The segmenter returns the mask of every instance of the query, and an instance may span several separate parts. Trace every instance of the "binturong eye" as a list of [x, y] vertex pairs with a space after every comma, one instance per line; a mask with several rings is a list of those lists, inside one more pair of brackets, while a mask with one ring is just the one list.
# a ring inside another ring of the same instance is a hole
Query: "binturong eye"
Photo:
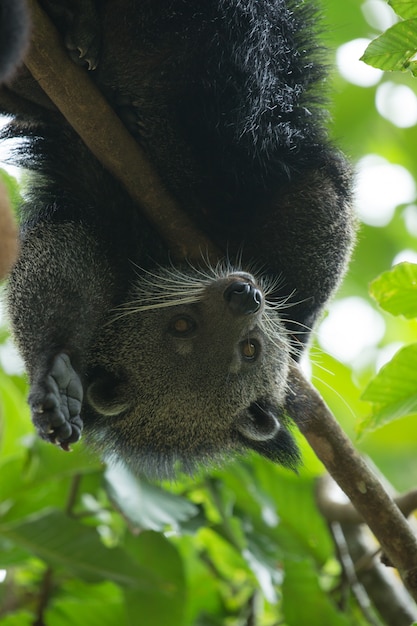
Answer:
[[190, 317], [181, 315], [173, 318], [170, 322], [169, 327], [169, 331], [172, 335], [180, 337], [185, 337], [190, 335], [196, 328], [196, 324], [194, 320]]
[[260, 349], [259, 343], [251, 339], [248, 339], [240, 343], [240, 350], [243, 358], [248, 361], [253, 361], [257, 359], [259, 355]]

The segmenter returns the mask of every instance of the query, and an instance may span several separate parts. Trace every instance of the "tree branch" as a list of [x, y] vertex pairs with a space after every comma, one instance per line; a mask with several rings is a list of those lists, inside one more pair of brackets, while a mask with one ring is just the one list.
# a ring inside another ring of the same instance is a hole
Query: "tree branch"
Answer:
[[[329, 477], [325, 475], [318, 483], [317, 494], [317, 503], [324, 517], [330, 522], [339, 522], [343, 524], [359, 525], [365, 521], [352, 504], [346, 498], [346, 502], [341, 502], [331, 497], [331, 486]], [[404, 517], [408, 517], [413, 511], [417, 510], [417, 489], [413, 489], [403, 494], [392, 496], [393, 500], [400, 510]]]
[[305, 379], [295, 364], [291, 371], [289, 384], [290, 388], [287, 397], [287, 412], [296, 423], [318, 457], [347, 496], [377, 538], [383, 550], [396, 568], [413, 598], [417, 601], [417, 539], [406, 519], [380, 482], [367, 466], [341, 428], [315, 388]]
[[[177, 258], [200, 259], [202, 250], [215, 259], [219, 253], [205, 236], [198, 232], [168, 194], [145, 156], [83, 70], [70, 61], [54, 29], [34, 0], [29, 0], [33, 16], [33, 29], [32, 44], [25, 63], [41, 86], [99, 160], [126, 188], [161, 234]], [[401, 512], [356, 452], [317, 392], [302, 376], [295, 364], [291, 370], [287, 403], [288, 414], [295, 421], [315, 452], [344, 491], [372, 530], [413, 596], [417, 601], [417, 541]]]
[[[319, 508], [328, 522], [335, 542], [344, 571], [346, 582], [355, 595], [364, 614], [368, 611], [366, 600], [357, 585], [361, 584], [373, 606], [378, 612], [387, 626], [408, 626], [417, 621], [417, 608], [395, 572], [381, 563], [381, 550], [376, 548], [375, 540], [365, 526], [362, 519], [334, 481], [327, 473], [317, 480], [316, 500]], [[398, 504], [404, 514], [415, 508], [416, 492], [412, 491], [402, 496], [394, 497], [394, 501]], [[390, 494], [394, 494], [394, 490], [384, 477], [379, 475], [377, 468], [374, 469]], [[417, 522], [414, 518], [411, 522], [414, 531], [417, 526]], [[372, 623], [368, 616], [368, 621]]]
[[[330, 527], [336, 546], [340, 562], [342, 566], [344, 575], [342, 582], [342, 587], [343, 591], [348, 584], [348, 593], [343, 595], [344, 600], [349, 597], [352, 592], [367, 622], [372, 626], [378, 626], [374, 618], [371, 608], [371, 604], [369, 595], [360, 582], [355, 567], [349, 548], [347, 541], [344, 534], [342, 525], [338, 522], [332, 522]], [[407, 624], [401, 624], [397, 623], [396, 626], [409, 626], [412, 620], [408, 620]], [[401, 584], [401, 587], [404, 591], [404, 587]]]
[[[370, 624], [375, 624], [370, 610], [369, 603], [378, 612], [386, 626], [409, 626], [417, 620], [417, 608], [395, 571], [384, 566], [375, 553], [375, 545], [371, 543], [372, 538], [368, 530], [362, 525], [341, 524], [333, 521], [330, 526], [341, 560], [346, 578], [346, 583], [355, 595], [362, 612]], [[359, 565], [366, 560], [366, 567]]]

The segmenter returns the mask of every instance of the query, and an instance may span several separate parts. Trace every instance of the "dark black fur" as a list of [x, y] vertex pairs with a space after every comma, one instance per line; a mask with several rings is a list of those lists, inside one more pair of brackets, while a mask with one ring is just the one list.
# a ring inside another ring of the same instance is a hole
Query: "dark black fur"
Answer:
[[[43, 2], [60, 28], [72, 54], [95, 70], [90, 74], [152, 159], [167, 187], [188, 214], [232, 259], [241, 255], [241, 266], [227, 278], [211, 273], [214, 284], [231, 281], [255, 261], [265, 276], [281, 278], [267, 298], [287, 304], [274, 314], [280, 337], [293, 332], [292, 344], [300, 348], [343, 274], [353, 238], [353, 222], [350, 209], [350, 172], [342, 156], [328, 143], [323, 110], [317, 95], [322, 88], [323, 66], [315, 35], [315, 9], [295, 0], [127, 0], [92, 2], [47, 2]], [[16, 115], [8, 134], [28, 138], [22, 162], [43, 176], [33, 181], [30, 200], [22, 209], [23, 251], [11, 279], [9, 303], [16, 337], [27, 364], [32, 386], [30, 404], [41, 435], [64, 445], [77, 439], [82, 426], [79, 408], [87, 431], [100, 448], [125, 457], [130, 464], [160, 475], [170, 474], [176, 457], [192, 470], [193, 462], [246, 446], [277, 460], [290, 462], [297, 453], [275, 424], [282, 419], [288, 351], [283, 342], [282, 354], [264, 360], [252, 391], [246, 364], [232, 385], [229, 404], [220, 411], [215, 403], [224, 378], [234, 379], [227, 365], [219, 375], [207, 365], [206, 377], [214, 382], [206, 388], [194, 364], [188, 375], [196, 377], [207, 400], [208, 416], [201, 415], [201, 408], [187, 416], [187, 393], [178, 392], [178, 417], [160, 418], [181, 383], [181, 377], [154, 416], [145, 417], [132, 407], [148, 403], [148, 413], [164, 396], [167, 380], [161, 377], [169, 338], [157, 345], [154, 335], [171, 322], [147, 312], [131, 328], [132, 315], [116, 324], [107, 324], [114, 307], [138, 298], [135, 289], [137, 266], [146, 270], [170, 263], [164, 244], [118, 184], [98, 164], [24, 70], [0, 96], [0, 107]], [[220, 296], [215, 310], [208, 298], [212, 288], [206, 283], [197, 308], [206, 307], [219, 322], [229, 315], [222, 342], [238, 327], [245, 336], [258, 332], [264, 355], [274, 351], [263, 321], [263, 309], [244, 321], [233, 316]], [[190, 422], [202, 424], [189, 463], [183, 450], [182, 429], [193, 438]], [[211, 332], [207, 346], [216, 345], [216, 325], [211, 329], [204, 314], [203, 332]], [[135, 351], [142, 346], [155, 354], [144, 366]], [[179, 366], [175, 357], [164, 374]], [[143, 336], [148, 323], [153, 340]], [[151, 387], [157, 397], [144, 399]], [[141, 465], [140, 455], [154, 459]], [[280, 381], [272, 383], [275, 366]], [[92, 390], [84, 402], [83, 388]], [[230, 418], [227, 434], [222, 425]], [[177, 355], [185, 348], [173, 346]], [[141, 382], [149, 378], [145, 392]], [[206, 354], [195, 361], [205, 363]], [[146, 287], [140, 294], [146, 301]]]
[[29, 22], [26, 5], [24, 0], [2, 0], [0, 3], [0, 83], [9, 79], [21, 62], [26, 48], [28, 44], [29, 32]]

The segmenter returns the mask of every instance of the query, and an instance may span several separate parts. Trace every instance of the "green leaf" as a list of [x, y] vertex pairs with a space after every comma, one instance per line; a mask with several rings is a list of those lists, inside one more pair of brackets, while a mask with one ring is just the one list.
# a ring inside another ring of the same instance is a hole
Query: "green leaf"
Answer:
[[46, 614], [46, 623], [55, 626], [72, 626], [76, 623], [92, 626], [113, 626], [117, 624], [126, 625], [126, 614], [123, 595], [119, 587], [108, 582], [95, 585], [76, 580], [72, 580], [60, 587], [60, 592], [49, 605]]
[[375, 404], [372, 415], [362, 422], [360, 429], [361, 432], [372, 430], [401, 417], [417, 413], [417, 344], [411, 344], [398, 351], [390, 362], [386, 364], [370, 382], [362, 395], [362, 399]]
[[201, 558], [201, 552], [194, 536], [187, 535], [176, 539], [177, 546], [180, 551], [186, 569], [187, 589], [186, 616], [185, 614], [184, 624], [197, 625], [197, 617], [203, 613], [213, 615], [222, 614], [222, 602], [219, 590], [218, 580], [212, 569], [205, 560]]
[[[314, 479], [308, 476], [296, 475], [278, 466], [274, 466], [262, 459], [254, 459], [253, 466], [261, 487], [267, 493], [271, 494], [274, 500], [279, 521], [275, 532], [280, 535], [280, 547], [288, 554], [304, 556], [311, 556], [319, 562], [324, 563], [332, 553], [332, 544], [328, 528], [317, 508], [314, 495]], [[303, 511], [303, 515], [298, 515], [298, 511]]]
[[352, 622], [343, 614], [339, 613], [327, 594], [320, 588], [315, 570], [312, 561], [307, 559], [297, 561], [288, 559], [284, 567], [285, 575], [282, 589], [283, 599], [283, 610], [285, 618], [285, 623], [289, 626], [299, 626], [303, 624], [341, 626], [352, 626]]
[[393, 315], [402, 315], [408, 319], [417, 318], [417, 264], [404, 262], [395, 266], [390, 270], [382, 274], [370, 284], [370, 293], [382, 308]]
[[282, 571], [277, 562], [277, 547], [266, 537], [257, 532], [248, 533], [248, 548], [243, 551], [243, 555], [249, 567], [256, 578], [265, 598], [272, 604], [276, 604], [277, 598], [276, 587], [282, 583]]
[[150, 589], [129, 589], [125, 588], [124, 592], [126, 597], [129, 626], [137, 626], [140, 614], [140, 623], [148, 625], [179, 626], [183, 624], [185, 605], [185, 579], [182, 562], [177, 550], [163, 535], [150, 531], [142, 533], [139, 537], [127, 536], [125, 546], [129, 555], [141, 569], [148, 571], [161, 581], [160, 588], [154, 587]]
[[112, 581], [123, 586], [146, 590], [161, 589], [160, 580], [154, 576], [152, 572], [134, 562], [128, 553], [119, 548], [108, 549], [103, 545], [96, 531], [71, 518], [58, 510], [49, 510], [38, 515], [34, 515], [25, 519], [19, 523], [0, 525], [0, 535], [40, 558], [53, 567], [63, 568], [67, 572], [88, 582], [100, 582], [104, 580]]
[[30, 555], [28, 551], [18, 546], [8, 539], [2, 537], [0, 532], [0, 569], [6, 569], [12, 566], [20, 565], [26, 562]]
[[370, 43], [361, 59], [370, 65], [386, 71], [403, 71], [410, 69], [414, 75], [417, 71], [417, 62], [411, 60], [417, 52], [417, 19], [410, 19], [396, 24], [389, 29]]
[[417, 5], [415, 0], [389, 0], [388, 3], [399, 16], [405, 19], [417, 17]]
[[34, 620], [34, 615], [25, 610], [23, 610], [15, 613], [9, 614], [1, 618], [1, 626], [33, 626]]
[[28, 407], [24, 396], [18, 386], [14, 383], [13, 379], [0, 370], [0, 454], [3, 459], [8, 455], [22, 454], [24, 449], [21, 438], [33, 430], [30, 420]]
[[7, 501], [13, 499], [22, 487], [22, 478], [24, 474], [25, 466], [25, 457], [22, 455], [17, 455], [14, 457], [7, 457], [4, 461], [0, 463], [0, 485], [1, 503], [2, 507], [1, 511], [4, 516], [4, 506]]
[[86, 480], [89, 480], [90, 488], [94, 476], [97, 487], [101, 484], [101, 471], [97, 469], [92, 460], [83, 449], [82, 445], [76, 446], [72, 454], [65, 453], [56, 447], [35, 438], [30, 447], [24, 447], [22, 442], [19, 451], [14, 457], [8, 456], [0, 457], [0, 513], [3, 518], [3, 524], [17, 523], [21, 520], [35, 514], [39, 514], [43, 510], [64, 509], [68, 500], [68, 496], [73, 485], [74, 475], [83, 477], [82, 488], [86, 488]]
[[31, 448], [33, 480], [39, 483], [56, 479], [60, 480], [66, 476], [74, 476], [74, 474], [85, 474], [99, 472], [103, 471], [103, 464], [90, 448], [87, 448], [84, 441], [79, 442], [72, 448], [70, 453], [65, 452], [58, 447], [45, 442], [35, 436], [35, 440]]
[[170, 493], [150, 483], [143, 478], [137, 478], [121, 465], [117, 465], [106, 468], [105, 476], [107, 490], [110, 498], [116, 506], [136, 529], [162, 530], [169, 526], [176, 526], [180, 523], [188, 520], [198, 514], [198, 508], [190, 502], [179, 496]]

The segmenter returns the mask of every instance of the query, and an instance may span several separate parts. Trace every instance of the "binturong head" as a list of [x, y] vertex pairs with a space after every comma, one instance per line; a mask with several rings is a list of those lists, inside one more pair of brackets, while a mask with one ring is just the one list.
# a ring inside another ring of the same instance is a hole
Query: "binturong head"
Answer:
[[191, 474], [200, 466], [217, 464], [229, 456], [251, 449], [272, 460], [291, 467], [298, 463], [298, 449], [288, 429], [283, 410], [290, 356], [290, 348], [285, 328], [280, 321], [279, 306], [267, 303], [268, 288], [247, 272], [218, 267], [204, 272], [195, 270], [184, 273], [173, 268], [144, 273], [139, 277], [129, 302], [117, 311], [103, 332], [89, 380], [85, 429], [87, 437], [104, 452], [107, 459], [121, 459], [135, 472], [158, 478], [173, 478], [176, 468]]

